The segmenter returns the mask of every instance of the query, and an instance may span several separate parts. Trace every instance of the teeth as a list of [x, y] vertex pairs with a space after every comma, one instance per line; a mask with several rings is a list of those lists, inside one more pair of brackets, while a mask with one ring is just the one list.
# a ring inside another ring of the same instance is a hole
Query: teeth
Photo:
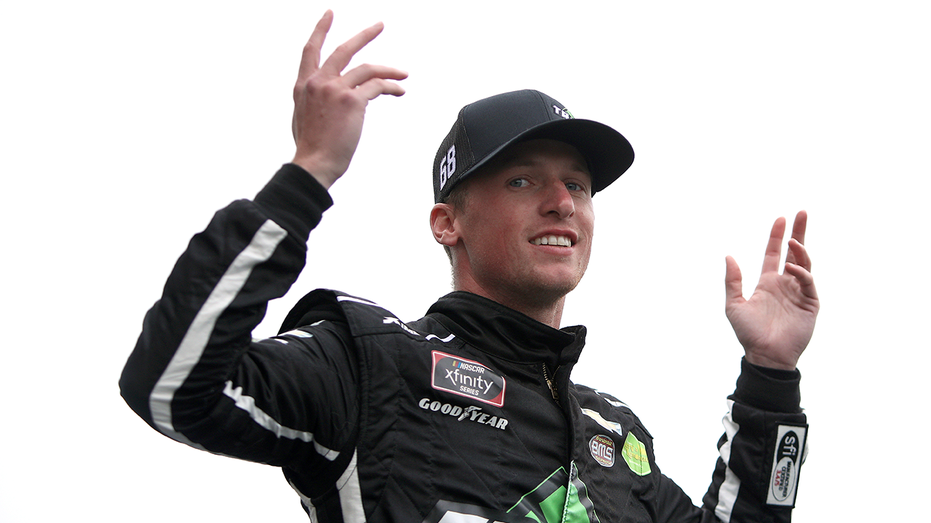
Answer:
[[536, 245], [553, 245], [569, 247], [572, 245], [568, 237], [551, 235], [533, 239], [532, 243]]

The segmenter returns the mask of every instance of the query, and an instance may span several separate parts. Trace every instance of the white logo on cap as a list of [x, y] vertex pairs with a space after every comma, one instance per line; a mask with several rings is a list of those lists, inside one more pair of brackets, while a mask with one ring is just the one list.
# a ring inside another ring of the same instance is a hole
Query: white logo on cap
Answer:
[[452, 145], [445, 156], [440, 163], [440, 190], [442, 190], [446, 183], [452, 176], [456, 169], [455, 145]]
[[565, 108], [561, 108], [555, 105], [553, 105], [554, 112], [558, 115], [565, 119], [572, 119], [573, 117], [571, 113], [566, 109]]

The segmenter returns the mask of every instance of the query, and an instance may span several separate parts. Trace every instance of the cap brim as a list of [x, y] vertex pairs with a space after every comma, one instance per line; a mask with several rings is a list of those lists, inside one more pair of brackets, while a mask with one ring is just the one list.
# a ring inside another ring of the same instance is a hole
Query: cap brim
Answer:
[[588, 163], [593, 183], [593, 193], [603, 190], [629, 169], [634, 159], [634, 152], [628, 140], [613, 128], [595, 121], [578, 119], [548, 122], [521, 134], [516, 140], [524, 141], [532, 139], [548, 138], [564, 142], [576, 147]]
[[592, 190], [593, 194], [604, 189], [620, 177], [633, 164], [634, 152], [628, 140], [613, 128], [595, 121], [580, 119], [566, 119], [548, 122], [529, 129], [511, 139], [478, 161], [458, 179], [461, 181], [489, 162], [510, 145], [521, 142], [536, 139], [551, 139], [567, 143], [575, 147], [587, 161], [593, 183]]

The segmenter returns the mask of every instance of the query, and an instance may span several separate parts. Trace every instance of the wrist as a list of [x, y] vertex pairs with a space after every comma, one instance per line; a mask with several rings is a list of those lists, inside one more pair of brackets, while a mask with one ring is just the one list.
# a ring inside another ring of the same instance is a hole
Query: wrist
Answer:
[[786, 371], [792, 371], [796, 370], [796, 362], [786, 362], [777, 360], [764, 355], [757, 354], [748, 350], [745, 354], [745, 358], [747, 362], [758, 367], [762, 367], [767, 368]]
[[310, 232], [319, 222], [324, 211], [334, 204], [328, 192], [311, 176], [302, 168], [294, 164], [285, 164], [254, 198], [253, 202], [266, 216], [295, 236], [307, 240]]
[[291, 163], [295, 164], [303, 169], [320, 184], [323, 188], [328, 190], [333, 184], [340, 177], [341, 173], [336, 173], [335, 170], [326, 166], [321, 162], [311, 157], [296, 155]]

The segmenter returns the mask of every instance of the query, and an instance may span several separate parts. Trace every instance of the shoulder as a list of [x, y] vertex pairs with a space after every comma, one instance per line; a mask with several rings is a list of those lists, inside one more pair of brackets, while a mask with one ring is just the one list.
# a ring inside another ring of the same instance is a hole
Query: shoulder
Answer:
[[288, 314], [279, 331], [281, 333], [288, 332], [303, 326], [313, 325], [322, 321], [329, 321], [346, 326], [354, 336], [365, 336], [375, 334], [402, 334], [412, 339], [426, 341], [439, 341], [445, 344], [454, 341], [460, 342], [452, 332], [435, 319], [428, 316], [412, 322], [404, 322], [389, 310], [370, 300], [338, 291], [326, 289], [316, 289], [301, 298]]
[[332, 321], [344, 323], [357, 323], [362, 325], [374, 323], [376, 325], [380, 324], [382, 318], [395, 316], [393, 314], [372, 301], [330, 289], [316, 289], [302, 297], [288, 313], [279, 330], [280, 334], [296, 328], [324, 321]]
[[626, 428], [637, 427], [647, 436], [652, 438], [645, 426], [629, 405], [612, 395], [584, 385], [573, 384], [582, 414], [603, 426], [613, 427], [613, 423], [619, 423]]
[[629, 405], [612, 395], [587, 386], [573, 383], [573, 386], [577, 393], [577, 396], [582, 407], [599, 408], [618, 409], [632, 414], [633, 412]]
[[345, 317], [338, 303], [337, 297], [338, 292], [324, 289], [317, 289], [302, 297], [290, 310], [279, 329], [279, 333], [284, 333], [305, 326], [317, 323], [323, 320], [338, 321], [345, 323]]

